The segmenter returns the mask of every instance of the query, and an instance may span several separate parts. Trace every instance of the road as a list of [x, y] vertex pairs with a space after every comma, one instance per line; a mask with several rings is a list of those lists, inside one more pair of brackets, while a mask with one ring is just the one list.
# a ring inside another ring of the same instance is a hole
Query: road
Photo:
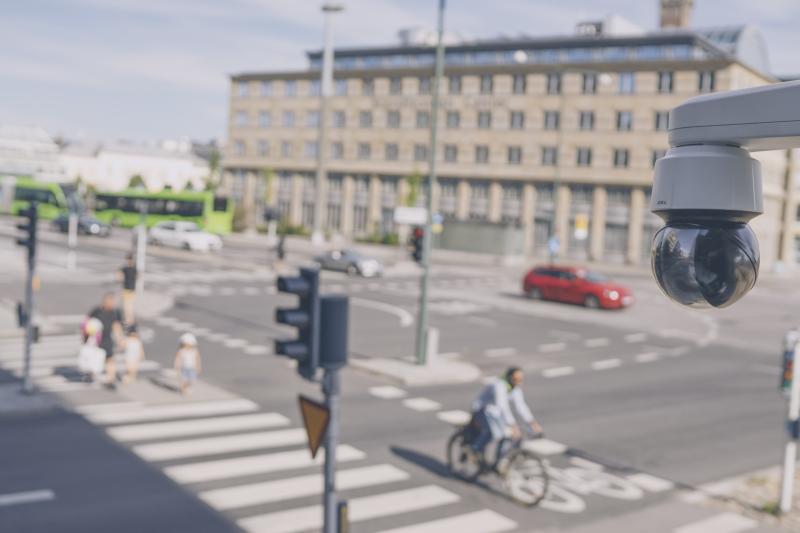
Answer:
[[[474, 487], [447, 477], [444, 448], [454, 423], [464, 416], [481, 383], [409, 387], [351, 368], [344, 371], [339, 483], [351, 504], [353, 531], [525, 531], [671, 531], [695, 522], [715, 519], [716, 511], [686, 503], [680, 494], [703, 484], [778, 463], [781, 451], [784, 402], [776, 391], [780, 338], [796, 313], [793, 280], [765, 277], [751, 296], [729, 312], [691, 313], [670, 304], [658, 293], [645, 271], [622, 271], [616, 278], [633, 287], [638, 302], [626, 312], [605, 312], [523, 299], [517, 294], [521, 268], [435, 264], [432, 277], [431, 324], [441, 330], [440, 356], [475, 364], [486, 381], [513, 364], [525, 370], [524, 392], [548, 436], [533, 445], [548, 459], [554, 480], [550, 496], [537, 509], [524, 509], [507, 500], [495, 479]], [[3, 419], [16, 438], [0, 441], [0, 468], [16, 475], [0, 478], [0, 496], [43, 488], [55, 492], [53, 500], [0, 507], [0, 518], [26, 531], [50, 531], [53, 524], [69, 524], [64, 530], [92, 530], [131, 515], [130, 530], [191, 530], [306, 531], [318, 528], [319, 470], [308, 458], [295, 396], [299, 393], [320, 397], [318, 387], [302, 382], [287, 361], [272, 355], [272, 340], [286, 332], [274, 324], [274, 308], [292, 300], [275, 292], [274, 273], [260, 266], [263, 249], [231, 242], [218, 258], [155, 249], [148, 259], [147, 289], [174, 301], [167, 311], [142, 322], [149, 367], [139, 383], [108, 391], [74, 381], [75, 325], [110, 286], [128, 240], [124, 234], [107, 242], [82, 240], [78, 273], [63, 269], [63, 244], [43, 243], [39, 310], [52, 329], [35, 351], [40, 385], [58, 395], [71, 410]], [[413, 270], [399, 264], [378, 281], [324, 272], [323, 291], [351, 295], [351, 359], [412, 357], [417, 280]], [[203, 382], [188, 399], [176, 396], [169, 370], [179, 334], [192, 330], [200, 340], [204, 363]], [[10, 240], [0, 239], [4, 261], [0, 297], [12, 302], [21, 296], [22, 259]], [[10, 372], [18, 369], [19, 339], [0, 338], [0, 365]], [[93, 491], [105, 486], [128, 505], [105, 505]], [[291, 267], [306, 262], [310, 253], [290, 249]], [[64, 433], [71, 437], [62, 447], [55, 444]], [[749, 523], [745, 531], [770, 530]]]

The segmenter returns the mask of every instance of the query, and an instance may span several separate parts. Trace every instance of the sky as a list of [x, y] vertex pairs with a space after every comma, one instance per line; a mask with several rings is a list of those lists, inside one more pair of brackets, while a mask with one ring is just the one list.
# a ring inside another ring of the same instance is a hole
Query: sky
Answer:
[[[0, 59], [0, 123], [43, 126], [52, 134], [74, 139], [100, 140], [121, 139], [144, 141], [182, 137], [200, 140], [225, 138], [230, 74], [248, 71], [306, 69], [305, 51], [321, 48], [322, 26], [320, 0], [2, 0], [3, 9]], [[447, 0], [446, 29], [469, 37], [482, 38], [523, 33], [542, 36], [572, 33], [575, 22], [598, 19], [615, 12], [648, 30], [657, 28], [658, 0]], [[748, 23], [759, 27], [766, 39], [774, 74], [800, 74], [800, 59], [796, 53], [800, 0], [695, 0], [693, 26], [704, 27]], [[336, 46], [394, 45], [398, 29], [413, 27], [434, 28], [437, 0], [339, 0], [347, 8], [335, 18]]]

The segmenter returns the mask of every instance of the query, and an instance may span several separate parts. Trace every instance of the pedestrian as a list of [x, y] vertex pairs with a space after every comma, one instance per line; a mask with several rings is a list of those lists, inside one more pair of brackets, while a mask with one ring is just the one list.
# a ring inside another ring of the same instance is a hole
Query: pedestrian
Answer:
[[89, 313], [89, 317], [98, 319], [102, 325], [102, 332], [98, 346], [105, 351], [106, 384], [110, 387], [114, 387], [116, 382], [116, 369], [114, 359], [114, 353], [117, 340], [122, 339], [122, 319], [121, 314], [116, 307], [115, 297], [114, 293], [106, 293], [103, 297], [100, 306], [96, 307]]
[[276, 249], [277, 257], [279, 262], [283, 262], [285, 258], [285, 251], [286, 253], [285, 246], [286, 235], [287, 234], [283, 233], [279, 236], [279, 240]]
[[78, 359], [78, 368], [87, 380], [96, 384], [98, 376], [102, 373], [105, 360], [105, 351], [97, 345], [101, 342], [103, 326], [99, 319], [93, 318], [87, 318], [83, 323], [81, 327], [81, 331], [83, 335], [83, 343], [80, 349]]
[[180, 389], [182, 394], [187, 395], [202, 369], [200, 354], [197, 345], [197, 338], [191, 333], [184, 333], [180, 338], [180, 342], [178, 350], [175, 357], [174, 366], [175, 370], [179, 372], [181, 381]]
[[136, 324], [132, 324], [126, 327], [125, 352], [126, 375], [124, 379], [125, 383], [130, 383], [136, 381], [138, 373], [139, 364], [145, 359], [143, 345], [138, 333], [138, 329]]
[[124, 319], [125, 324], [133, 324], [135, 320], [134, 314], [137, 279], [138, 272], [136, 268], [133, 254], [129, 253], [126, 257], [126, 264], [118, 271], [118, 279], [122, 284], [122, 292]]

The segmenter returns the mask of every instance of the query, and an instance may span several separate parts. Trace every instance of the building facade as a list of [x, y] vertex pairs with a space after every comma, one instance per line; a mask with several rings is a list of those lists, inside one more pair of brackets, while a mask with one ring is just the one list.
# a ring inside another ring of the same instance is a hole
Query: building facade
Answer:
[[[756, 31], [745, 27], [704, 31], [679, 30], [614, 33], [603, 21], [580, 24], [575, 35], [553, 38], [524, 38], [456, 44], [446, 48], [436, 153], [439, 181], [433, 192], [434, 210], [444, 216], [445, 224], [463, 221], [516, 227], [523, 233], [521, 254], [546, 256], [548, 239], [558, 236], [561, 256], [572, 259], [638, 263], [646, 261], [652, 236], [662, 222], [648, 211], [653, 163], [666, 152], [669, 109], [698, 94], [757, 86], [776, 81], [765, 71], [767, 60]], [[242, 73], [231, 77], [229, 140], [223, 163], [223, 182], [229, 193], [250, 211], [257, 212], [268, 203], [276, 207], [288, 223], [310, 227], [313, 222], [317, 152], [323, 148], [327, 161], [325, 223], [328, 231], [353, 238], [394, 232], [393, 207], [410, 204], [426, 205], [425, 186], [415, 195], [417, 179], [427, 173], [434, 47], [406, 43], [399, 47], [335, 50], [334, 87], [329, 101], [328, 144], [318, 147], [321, 52], [308, 53], [309, 67], [306, 71]], [[780, 259], [795, 246], [785, 230], [786, 152], [754, 154], [763, 164], [765, 214], [752, 222], [760, 238], [763, 264]]]

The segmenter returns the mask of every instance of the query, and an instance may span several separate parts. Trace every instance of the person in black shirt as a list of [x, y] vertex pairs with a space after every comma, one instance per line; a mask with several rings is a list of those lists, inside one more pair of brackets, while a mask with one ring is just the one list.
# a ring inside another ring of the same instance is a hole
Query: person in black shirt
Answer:
[[93, 309], [89, 315], [92, 318], [96, 318], [103, 324], [103, 329], [99, 347], [105, 351], [106, 355], [106, 366], [107, 383], [113, 385], [116, 380], [116, 370], [114, 360], [115, 339], [122, 339], [122, 318], [120, 312], [115, 306], [115, 297], [113, 293], [106, 293], [103, 297], [101, 305]]
[[118, 278], [122, 283], [122, 296], [123, 302], [124, 320], [126, 324], [132, 324], [135, 322], [134, 309], [137, 279], [137, 270], [135, 264], [133, 254], [126, 255], [126, 264], [120, 270], [118, 274]]

